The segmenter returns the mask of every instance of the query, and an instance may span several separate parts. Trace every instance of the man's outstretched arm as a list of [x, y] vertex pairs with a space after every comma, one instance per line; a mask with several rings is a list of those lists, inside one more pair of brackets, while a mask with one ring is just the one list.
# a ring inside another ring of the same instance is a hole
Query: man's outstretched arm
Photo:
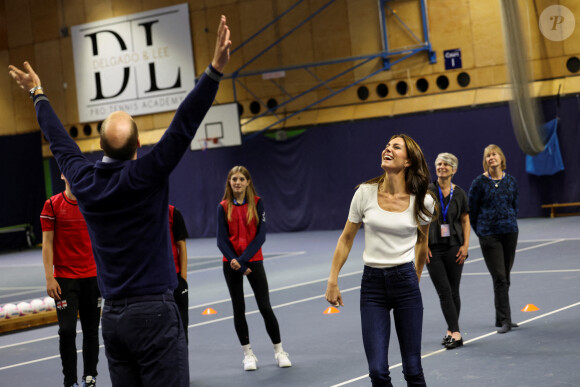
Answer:
[[80, 161], [84, 165], [86, 160], [75, 142], [70, 137], [52, 108], [41, 87], [41, 81], [39, 77], [33, 69], [29, 62], [25, 61], [22, 70], [12, 65], [9, 66], [9, 74], [15, 81], [19, 87], [29, 92], [31, 97], [34, 101], [37, 117], [40, 127], [48, 140], [50, 144], [50, 148], [62, 172], [70, 181], [74, 180], [71, 169], [70, 169], [75, 161]]

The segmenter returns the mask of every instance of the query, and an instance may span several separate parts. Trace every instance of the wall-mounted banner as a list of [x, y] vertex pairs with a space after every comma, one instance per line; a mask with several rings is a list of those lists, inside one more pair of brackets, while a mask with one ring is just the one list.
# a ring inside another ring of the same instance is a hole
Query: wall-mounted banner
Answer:
[[174, 6], [75, 26], [71, 28], [79, 115], [80, 122], [91, 122], [103, 120], [110, 112], [123, 110], [134, 116], [174, 110], [194, 86], [195, 76], [188, 8], [187, 3]]

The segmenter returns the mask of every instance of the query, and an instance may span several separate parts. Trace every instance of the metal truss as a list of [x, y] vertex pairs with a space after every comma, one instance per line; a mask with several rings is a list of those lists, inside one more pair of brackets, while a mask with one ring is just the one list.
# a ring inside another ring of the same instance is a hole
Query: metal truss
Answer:
[[[342, 92], [355, 86], [384, 71], [388, 70], [396, 64], [416, 54], [427, 51], [430, 63], [436, 63], [436, 55], [431, 46], [429, 35], [426, 4], [426, 0], [419, 0], [421, 10], [423, 34], [422, 40], [418, 38], [391, 7], [392, 0], [378, 0], [378, 4], [382, 37], [383, 51], [372, 54], [335, 59], [311, 63], [258, 70], [246, 70], [249, 66], [308, 22], [320, 14], [337, 0], [329, 0], [260, 52], [226, 77], [232, 80], [233, 86], [234, 100], [238, 103], [237, 92], [237, 87], [241, 87], [267, 110], [241, 123], [243, 133], [243, 127], [263, 117], [273, 117], [274, 121], [257, 131], [243, 137], [244, 142], [327, 100]], [[270, 106], [253, 91], [242, 82], [243, 78], [259, 75], [267, 79], [288, 99], [275, 106]], [[291, 95], [276, 79], [276, 74], [283, 74], [290, 71], [301, 71], [313, 79], [313, 86], [295, 95]], [[387, 12], [394, 16], [395, 21], [410, 34], [418, 44], [408, 47], [391, 49], [388, 44]], [[337, 88], [332, 88], [330, 83], [375, 59], [381, 59], [382, 67], [343, 87]], [[281, 114], [276, 111], [323, 87], [330, 93], [294, 112]], [[288, 14], [306, 0], [297, 0], [294, 4], [231, 51], [231, 56]], [[327, 79], [320, 79], [313, 70], [318, 67], [327, 66], [340, 63], [352, 63], [351, 67], [334, 75], [330, 75]]]

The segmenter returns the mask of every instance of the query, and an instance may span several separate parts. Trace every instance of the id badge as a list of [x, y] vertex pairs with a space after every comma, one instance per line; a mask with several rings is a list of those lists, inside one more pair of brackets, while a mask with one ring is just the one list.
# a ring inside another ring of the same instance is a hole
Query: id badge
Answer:
[[450, 229], [449, 224], [441, 224], [441, 237], [450, 237]]

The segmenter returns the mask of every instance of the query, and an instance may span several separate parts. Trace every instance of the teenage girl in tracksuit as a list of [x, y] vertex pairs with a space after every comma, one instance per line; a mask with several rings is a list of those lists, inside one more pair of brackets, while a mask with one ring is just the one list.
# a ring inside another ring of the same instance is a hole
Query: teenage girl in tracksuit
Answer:
[[247, 277], [254, 293], [258, 307], [264, 319], [267, 331], [274, 346], [275, 358], [281, 368], [290, 367], [291, 363], [287, 353], [283, 351], [278, 322], [270, 304], [267, 279], [264, 269], [261, 247], [265, 240], [266, 226], [266, 221], [263, 203], [261, 198], [257, 196], [249, 171], [244, 166], [235, 166], [229, 172], [226, 180], [224, 197], [218, 206], [217, 245], [223, 255], [223, 272], [231, 298], [233, 307], [235, 329], [244, 353], [243, 366], [246, 371], [255, 370], [257, 359], [250, 346], [248, 326], [245, 316], [245, 305], [243, 287], [243, 277]]

